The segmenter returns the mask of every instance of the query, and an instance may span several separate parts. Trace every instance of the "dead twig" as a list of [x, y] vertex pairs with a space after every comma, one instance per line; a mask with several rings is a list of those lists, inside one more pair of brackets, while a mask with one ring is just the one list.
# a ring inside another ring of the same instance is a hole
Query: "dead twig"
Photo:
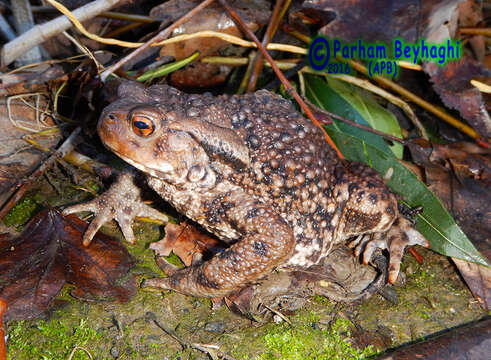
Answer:
[[[16, 28], [18, 34], [22, 34], [28, 31], [35, 26], [34, 24], [34, 20], [29, 0], [18, 0], [11, 3], [11, 9], [15, 24]], [[20, 57], [16, 59], [16, 65], [24, 65], [41, 61], [42, 57], [41, 54], [41, 50], [39, 46], [36, 46], [23, 53]]]
[[237, 22], [240, 27], [247, 35], [254, 42], [265, 58], [271, 65], [273, 70], [280, 80], [289, 94], [294, 97], [297, 102], [301, 107], [309, 118], [322, 132], [326, 140], [335, 151], [339, 157], [344, 160], [344, 157], [327, 133], [300, 96], [296, 91], [277, 66], [272, 58], [251, 30], [247, 26], [234, 9], [230, 7], [226, 0], [218, 0], [220, 3], [227, 11], [233, 19]]
[[118, 69], [124, 64], [137, 56], [154, 43], [156, 43], [167, 38], [172, 32], [176, 28], [189, 20], [204, 8], [214, 2], [214, 0], [205, 0], [186, 14], [176, 21], [171, 25], [163, 30], [153, 37], [146, 42], [137, 49], [126, 56], [104, 71], [101, 75], [101, 79], [104, 83], [108, 76]]
[[16, 38], [16, 35], [14, 31], [3, 15], [4, 14], [0, 13], [0, 34], [2, 34], [4, 38], [5, 38], [10, 41]]
[[[109, 11], [104, 11], [97, 15], [97, 17], [101, 17], [111, 19], [123, 20], [131, 22], [146, 23], [152, 23], [160, 20], [149, 16], [135, 14], [131, 14]], [[51, 13], [59, 11], [51, 6], [31, 6], [33, 13]]]
[[270, 307], [265, 304], [262, 304], [265, 308], [271, 312], [276, 315], [291, 326], [292, 324], [290, 320], [289, 320], [287, 316], [286, 316], [280, 312]]
[[[72, 26], [71, 23], [65, 16], [61, 16], [41, 25], [37, 25], [14, 40], [4, 45], [0, 53], [1, 63], [2, 67], [9, 65], [11, 63], [24, 53], [35, 46], [47, 40]], [[78, 20], [83, 21], [92, 18], [96, 15], [116, 5], [116, 4], [122, 0], [97, 0], [81, 7], [73, 11], [72, 13]]]
[[151, 23], [156, 22], [159, 20], [158, 19], [147, 16], [135, 14], [129, 14], [117, 12], [107, 11], [105, 11], [96, 16], [101, 17], [112, 19], [115, 19], [128, 21], [140, 23]]

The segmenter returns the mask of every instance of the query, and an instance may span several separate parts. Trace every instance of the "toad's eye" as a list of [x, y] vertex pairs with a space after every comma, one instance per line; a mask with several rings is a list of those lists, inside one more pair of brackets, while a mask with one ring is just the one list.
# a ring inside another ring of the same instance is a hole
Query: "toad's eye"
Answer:
[[138, 115], [136, 115], [132, 117], [132, 127], [135, 134], [142, 137], [147, 137], [151, 135], [154, 131], [155, 130], [155, 126], [152, 120], [144, 116]]

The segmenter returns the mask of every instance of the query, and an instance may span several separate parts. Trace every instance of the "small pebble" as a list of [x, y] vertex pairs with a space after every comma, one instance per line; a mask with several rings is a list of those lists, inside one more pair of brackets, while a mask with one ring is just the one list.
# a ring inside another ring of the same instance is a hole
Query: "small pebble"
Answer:
[[220, 321], [210, 321], [212, 322], [208, 322], [204, 327], [205, 330], [211, 332], [220, 333], [224, 333], [226, 329], [226, 326], [224, 322]]
[[275, 324], [279, 324], [279, 323], [283, 322], [283, 318], [280, 316], [276, 314], [273, 317], [273, 321]]
[[113, 346], [110, 350], [110, 352], [111, 356], [115, 359], [119, 358], [119, 351], [117, 347], [115, 346]]

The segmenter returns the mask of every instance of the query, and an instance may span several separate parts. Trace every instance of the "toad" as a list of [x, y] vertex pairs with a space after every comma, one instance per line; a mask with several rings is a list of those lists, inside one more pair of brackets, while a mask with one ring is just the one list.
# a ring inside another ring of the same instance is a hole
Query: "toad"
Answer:
[[[145, 280], [144, 286], [173, 290], [190, 295], [208, 297], [224, 296], [271, 273], [275, 269], [306, 268], [317, 263], [329, 254], [334, 245], [345, 242], [368, 264], [376, 249], [387, 249], [390, 257], [389, 282], [393, 283], [397, 277], [405, 247], [416, 244], [427, 246], [426, 240], [398, 210], [396, 198], [388, 189], [380, 175], [365, 164], [342, 162], [325, 141], [321, 130], [297, 112], [289, 101], [266, 90], [244, 95], [188, 95], [164, 84], [147, 87], [127, 81], [118, 88], [119, 99], [105, 108], [98, 123], [97, 131], [104, 145], [118, 156], [144, 173], [150, 187], [179, 211], [231, 246], [207, 261], [177, 271], [168, 277]], [[131, 226], [134, 216], [146, 216], [166, 219], [159, 212], [140, 201], [140, 193], [130, 174], [123, 174], [109, 190], [91, 202], [70, 207], [64, 213], [91, 211], [96, 214], [83, 237], [86, 246], [104, 222], [115, 218], [127, 240], [135, 242]]]

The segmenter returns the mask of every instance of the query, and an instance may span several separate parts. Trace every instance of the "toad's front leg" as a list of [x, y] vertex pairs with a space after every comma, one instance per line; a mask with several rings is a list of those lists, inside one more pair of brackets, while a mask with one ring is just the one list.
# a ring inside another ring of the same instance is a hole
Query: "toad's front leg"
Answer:
[[88, 246], [96, 233], [103, 224], [113, 219], [117, 221], [126, 240], [131, 243], [135, 243], [135, 238], [131, 226], [135, 216], [148, 217], [160, 220], [166, 223], [168, 219], [165, 215], [145, 204], [141, 199], [140, 194], [140, 189], [133, 183], [133, 174], [126, 172], [121, 174], [116, 182], [105, 192], [93, 200], [88, 202], [70, 206], [63, 211], [64, 215], [78, 212], [87, 211], [93, 212], [95, 216], [83, 235], [83, 245]]
[[221, 199], [220, 204], [214, 211], [215, 215], [222, 221], [232, 224], [242, 235], [240, 239], [228, 249], [203, 264], [179, 270], [167, 278], [158, 278], [146, 280], [141, 286], [174, 290], [184, 294], [203, 297], [216, 297], [223, 296], [269, 273], [278, 265], [282, 263], [292, 254], [295, 244], [293, 232], [290, 226], [277, 214], [270, 208], [259, 202], [247, 198], [239, 190], [237, 194], [228, 194]]

